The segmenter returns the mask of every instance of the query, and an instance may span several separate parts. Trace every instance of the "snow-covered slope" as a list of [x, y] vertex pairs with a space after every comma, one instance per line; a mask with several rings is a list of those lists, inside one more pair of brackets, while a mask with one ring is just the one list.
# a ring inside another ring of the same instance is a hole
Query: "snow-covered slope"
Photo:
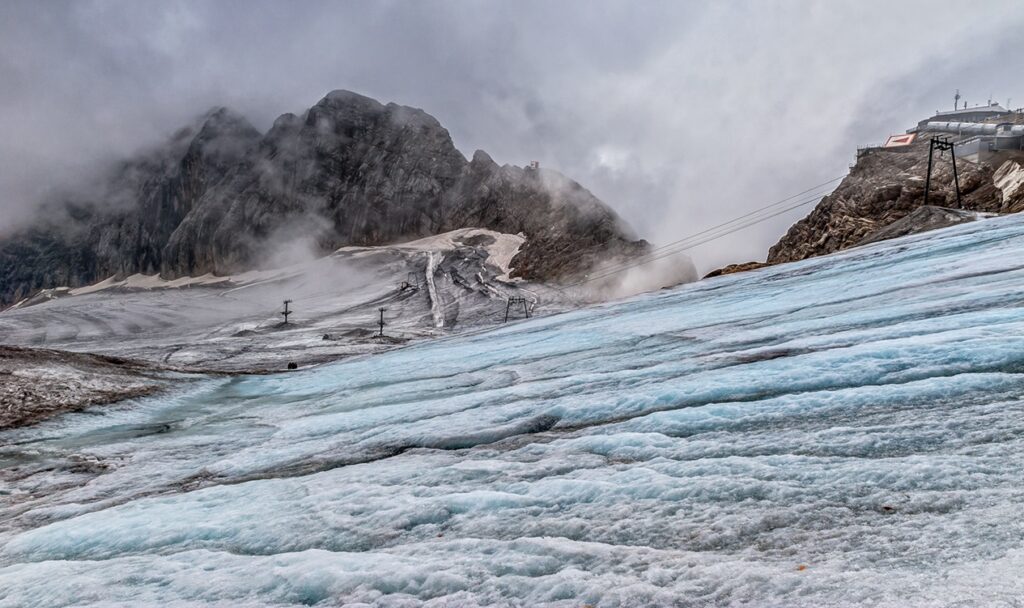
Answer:
[[281, 375], [209, 380], [174, 394], [1, 433], [3, 488], [0, 538], [0, 606], [182, 605], [579, 606], [1012, 606], [1024, 595], [1024, 318], [1024, 216], [980, 221], [782, 266], [720, 278], [657, 294]]
[[[392, 348], [397, 343], [502, 323], [508, 296], [527, 297], [541, 312], [556, 312], [572, 306], [562, 291], [508, 277], [511, 262], [525, 238], [482, 229], [468, 228], [401, 244], [376, 247], [345, 247], [327, 257], [299, 262], [282, 268], [221, 277], [207, 275], [164, 281], [157, 276], [133, 275], [121, 280], [109, 279], [88, 287], [47, 290], [32, 300], [0, 313], [0, 343], [117, 355], [175, 367], [224, 370], [284, 370], [288, 363], [303, 365]], [[376, 339], [380, 307], [385, 307], [386, 340]], [[282, 326], [282, 301], [290, 299], [290, 323]]]

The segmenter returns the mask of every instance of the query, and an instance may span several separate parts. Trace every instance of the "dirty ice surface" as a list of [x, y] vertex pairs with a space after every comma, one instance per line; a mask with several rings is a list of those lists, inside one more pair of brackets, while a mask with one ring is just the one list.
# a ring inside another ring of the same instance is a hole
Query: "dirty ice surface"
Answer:
[[336, 605], [411, 606], [1020, 606], [1024, 588], [1024, 217], [1016, 214], [863, 247], [836, 255], [710, 280], [664, 292], [287, 374], [209, 380], [174, 394], [76, 414], [1, 434], [0, 606], [172, 605], [177, 606]]

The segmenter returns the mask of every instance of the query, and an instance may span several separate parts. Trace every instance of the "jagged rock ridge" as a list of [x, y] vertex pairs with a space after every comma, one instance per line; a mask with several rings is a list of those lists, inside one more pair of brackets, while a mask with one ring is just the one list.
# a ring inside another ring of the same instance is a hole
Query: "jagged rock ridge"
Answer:
[[41, 288], [84, 285], [115, 275], [158, 272], [168, 278], [209, 273], [228, 274], [272, 263], [272, 255], [283, 244], [302, 242], [321, 254], [346, 245], [377, 245], [436, 234], [463, 227], [479, 227], [526, 236], [528, 241], [514, 261], [517, 276], [540, 280], [552, 280], [582, 272], [602, 257], [635, 255], [647, 249], [613, 211], [583, 187], [553, 170], [500, 166], [480, 150], [468, 161], [455, 147], [446, 128], [423, 110], [378, 101], [347, 91], [332, 91], [302, 116], [285, 114], [263, 135], [243, 117], [223, 108], [211, 112], [195, 125], [180, 131], [165, 145], [124, 163], [85, 192], [50, 204], [45, 221], [0, 243], [0, 305], [9, 304]]

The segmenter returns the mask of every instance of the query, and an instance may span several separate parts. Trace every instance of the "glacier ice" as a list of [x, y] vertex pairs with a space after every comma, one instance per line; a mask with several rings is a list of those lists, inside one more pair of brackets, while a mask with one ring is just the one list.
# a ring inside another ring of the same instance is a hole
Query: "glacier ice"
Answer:
[[1011, 215], [864, 247], [831, 256], [717, 279], [637, 298], [277, 376], [212, 378], [160, 397], [72, 414], [29, 428], [0, 432], [0, 606], [181, 605], [592, 606], [1019, 606], [1024, 593], [1024, 307], [1024, 217]]
[[[431, 338], [442, 333], [469, 331], [493, 325], [504, 310], [508, 297], [525, 295], [543, 299], [542, 313], [548, 314], [576, 307], [566, 292], [538, 283], [507, 278], [511, 262], [525, 238], [478, 228], [465, 228], [409, 242], [371, 247], [343, 247], [331, 255], [286, 266], [228, 276], [207, 275], [169, 280], [138, 274], [117, 281], [114, 277], [83, 288], [58, 287], [23, 301], [0, 313], [0, 338], [8, 344], [105, 354], [155, 363], [160, 367], [241, 372], [284, 371], [289, 363], [305, 366], [354, 355], [374, 353], [392, 348], [392, 344]], [[386, 311], [386, 340], [372, 338], [382, 306]], [[282, 301], [291, 302], [291, 323], [282, 326]]]

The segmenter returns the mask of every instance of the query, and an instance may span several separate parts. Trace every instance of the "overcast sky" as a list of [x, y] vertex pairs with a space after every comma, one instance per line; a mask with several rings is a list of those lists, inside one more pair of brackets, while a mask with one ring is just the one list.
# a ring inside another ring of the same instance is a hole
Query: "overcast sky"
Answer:
[[[2, 1], [0, 11], [0, 229], [23, 221], [42, 187], [74, 179], [101, 159], [115, 157], [157, 141], [213, 105], [232, 106], [265, 130], [279, 113], [304, 111], [330, 90], [342, 88], [427, 110], [446, 126], [464, 155], [483, 148], [499, 163], [523, 164], [535, 159], [576, 179], [621, 213], [640, 235], [658, 244], [675, 240], [845, 173], [858, 145], [879, 142], [938, 109], [949, 109], [956, 87], [970, 104], [996, 101], [1024, 107], [1024, 4], [1018, 0], [973, 2], [907, 1], [738, 2], [562, 1], [473, 2], [173, 1]], [[702, 272], [728, 262], [760, 259], [804, 208], [693, 251]]]

